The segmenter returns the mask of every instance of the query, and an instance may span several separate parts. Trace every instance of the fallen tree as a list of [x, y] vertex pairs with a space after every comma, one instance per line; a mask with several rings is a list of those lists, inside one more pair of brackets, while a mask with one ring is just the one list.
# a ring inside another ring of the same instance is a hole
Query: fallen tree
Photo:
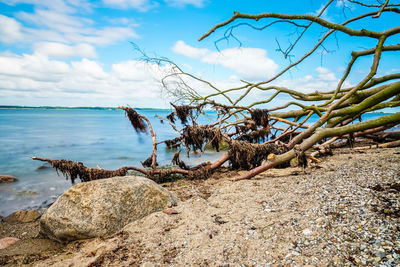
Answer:
[[[184, 71], [176, 63], [164, 58], [152, 58], [142, 53], [144, 61], [170, 66], [171, 72], [162, 79], [161, 83], [165, 90], [179, 102], [186, 102], [185, 105], [171, 104], [175, 110], [163, 120], [168, 122], [178, 134], [176, 138], [157, 142], [155, 133], [149, 120], [130, 107], [122, 107], [137, 133], [149, 131], [153, 141], [153, 150], [151, 156], [142, 163], [143, 167], [124, 167], [115, 171], [100, 171], [86, 168], [82, 164], [70, 163], [66, 164], [52, 159], [32, 158], [50, 162], [53, 166], [72, 179], [78, 177], [83, 181], [108, 177], [113, 174], [133, 169], [158, 182], [167, 181], [172, 174], [180, 174], [192, 179], [206, 178], [228, 161], [230, 169], [243, 169], [249, 171], [234, 180], [248, 179], [271, 168], [287, 166], [291, 159], [296, 158], [304, 168], [307, 164], [307, 158], [314, 157], [319, 153], [305, 154], [309, 149], [329, 151], [344, 144], [353, 144], [357, 137], [374, 138], [378, 142], [392, 141], [390, 145], [397, 144], [398, 134], [389, 134], [384, 131], [398, 125], [400, 121], [400, 112], [395, 112], [400, 105], [400, 73], [393, 71], [382, 76], [377, 76], [383, 54], [400, 51], [400, 44], [391, 43], [400, 35], [400, 26], [390, 27], [377, 31], [352, 27], [370, 18], [379, 23], [382, 16], [389, 14], [400, 14], [399, 4], [393, 4], [388, 1], [372, 5], [357, 1], [340, 1], [343, 9], [348, 5], [364, 11], [339, 23], [330, 22], [322, 16], [328, 8], [335, 8], [335, 0], [331, 0], [315, 15], [292, 15], [276, 13], [245, 14], [237, 12], [229, 19], [213, 27], [199, 39], [201, 41], [220, 29], [226, 28], [223, 39], [236, 38], [233, 31], [239, 27], [250, 26], [254, 29], [265, 31], [274, 24], [286, 23], [294, 27], [298, 33], [284, 51], [279, 43], [279, 50], [290, 62], [279, 73], [263, 81], [255, 82], [243, 81], [241, 86], [223, 90], [209, 82]], [[325, 50], [325, 43], [337, 33], [345, 34], [354, 39], [361, 38], [373, 41], [375, 46], [367, 49], [349, 52], [350, 57], [343, 75], [333, 90], [323, 90], [307, 93], [273, 84], [279, 78], [301, 64], [320, 49]], [[207, 143], [218, 152], [222, 143], [226, 143], [229, 148], [216, 163], [204, 162], [196, 166], [189, 166], [179, 158], [180, 153], [174, 154], [173, 163], [176, 167], [169, 169], [161, 169], [157, 163], [157, 147], [162, 144], [176, 148], [182, 147], [189, 151], [203, 151]], [[296, 61], [291, 61], [292, 52], [299, 46], [312, 27], [319, 27], [323, 33], [321, 38], [315, 40], [315, 45]], [[356, 64], [362, 58], [371, 58], [369, 72], [352, 86], [344, 87]], [[213, 109], [217, 115], [216, 120], [206, 125], [197, 124], [198, 119], [207, 107]], [[271, 92], [271, 96], [247, 105], [241, 105], [252, 91]], [[274, 100], [282, 93], [291, 99], [285, 105], [270, 107]], [[193, 88], [193, 84], [201, 84], [215, 91], [207, 95], [201, 95]], [[371, 120], [362, 121], [364, 113], [384, 111], [389, 112]], [[264, 26], [253, 26], [252, 21]], [[183, 127], [179, 130], [178, 119]]]

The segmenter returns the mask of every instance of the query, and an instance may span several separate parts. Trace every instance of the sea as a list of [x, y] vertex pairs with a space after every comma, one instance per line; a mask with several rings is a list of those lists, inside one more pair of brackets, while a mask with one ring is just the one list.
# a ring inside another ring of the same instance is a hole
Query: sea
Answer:
[[[0, 216], [6, 216], [17, 210], [24, 209], [36, 209], [50, 205], [64, 192], [71, 186], [71, 182], [55, 171], [48, 163], [32, 160], [32, 156], [55, 159], [64, 159], [83, 162], [85, 166], [93, 168], [97, 167], [112, 170], [125, 166], [136, 166], [141, 167], [140, 161], [144, 161], [152, 152], [152, 140], [149, 134], [137, 133], [133, 128], [122, 110], [112, 109], [18, 109], [0, 109], [0, 175], [11, 175], [18, 178], [18, 182], [4, 184], [0, 184]], [[175, 138], [177, 134], [167, 122], [162, 123], [156, 115], [166, 117], [172, 110], [150, 109], [140, 109], [139, 113], [149, 118], [156, 133], [158, 141]], [[202, 154], [188, 154], [183, 151], [181, 158], [188, 164], [194, 165], [202, 161], [214, 161], [221, 157], [219, 153], [207, 151]], [[165, 145], [161, 144], [158, 148], [158, 162], [161, 166], [170, 164], [174, 151], [166, 149]], [[215, 113], [209, 112], [206, 117], [200, 119], [200, 123], [207, 123], [210, 119], [215, 118]], [[362, 119], [375, 119], [383, 114], [364, 114]], [[317, 116], [310, 121], [315, 121]]]
[[[14, 183], [0, 184], [0, 216], [6, 216], [17, 210], [24, 209], [36, 209], [50, 204], [71, 186], [71, 182], [55, 171], [48, 163], [32, 160], [32, 156], [54, 159], [64, 159], [82, 162], [86, 167], [114, 170], [124, 166], [134, 166], [141, 167], [140, 161], [144, 161], [152, 153], [152, 139], [149, 134], [136, 132], [122, 110], [108, 109], [36, 109], [0, 109], [0, 175], [11, 175], [17, 177], [18, 182]], [[166, 117], [172, 110], [141, 109], [137, 111], [149, 119], [157, 135], [157, 141], [175, 138], [177, 134], [167, 122], [162, 123], [156, 115]], [[189, 156], [183, 151], [180, 158], [193, 165], [205, 160], [215, 161], [220, 157], [219, 153], [207, 151], [202, 154], [193, 154]], [[158, 145], [158, 164], [163, 165], [171, 164], [172, 156], [176, 151], [166, 149], [165, 145]], [[204, 123], [208, 118], [203, 118]]]

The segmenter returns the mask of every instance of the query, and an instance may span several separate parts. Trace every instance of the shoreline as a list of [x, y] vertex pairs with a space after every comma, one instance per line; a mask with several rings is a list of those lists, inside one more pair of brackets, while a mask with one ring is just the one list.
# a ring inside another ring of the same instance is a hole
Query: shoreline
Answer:
[[[94, 264], [101, 266], [141, 265], [146, 262], [161, 266], [172, 265], [243, 264], [247, 265], [262, 264], [294, 264], [351, 265], [400, 264], [400, 229], [399, 224], [400, 192], [390, 188], [390, 184], [400, 184], [400, 148], [376, 149], [360, 151], [345, 148], [334, 151], [334, 156], [324, 157], [318, 167], [307, 168], [305, 175], [300, 168], [275, 169], [267, 171], [251, 180], [232, 182], [228, 179], [238, 173], [219, 173], [206, 180], [194, 181], [183, 180], [162, 185], [182, 200], [176, 208], [180, 214], [170, 216], [159, 211], [130, 224], [118, 233], [110, 237], [72, 242], [64, 247], [58, 247], [56, 253], [49, 253], [49, 243], [37, 237], [24, 237], [21, 231], [37, 231], [38, 223], [14, 225], [15, 237], [22, 238], [22, 242], [0, 252], [0, 261], [9, 264], [19, 264], [24, 258], [38, 266], [62, 265], [83, 266]], [[23, 250], [27, 241], [44, 248], [33, 255]], [[389, 206], [383, 197], [393, 200]], [[6, 234], [0, 231], [0, 239]], [[4, 222], [0, 226], [4, 229]]]

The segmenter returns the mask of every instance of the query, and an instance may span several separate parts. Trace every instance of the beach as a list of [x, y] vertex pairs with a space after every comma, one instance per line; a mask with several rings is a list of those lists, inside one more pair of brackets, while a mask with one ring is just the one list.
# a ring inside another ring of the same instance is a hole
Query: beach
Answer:
[[[0, 251], [0, 263], [9, 266], [25, 263], [37, 266], [195, 266], [229, 266], [320, 265], [360, 265], [393, 266], [400, 264], [400, 229], [399, 225], [400, 195], [400, 148], [376, 149], [357, 151], [350, 148], [335, 150], [333, 156], [322, 158], [322, 162], [304, 170], [300, 168], [272, 169], [250, 180], [235, 182], [229, 180], [238, 173], [216, 173], [208, 180], [188, 181], [183, 180], [162, 185], [182, 200], [175, 208], [178, 214], [154, 213], [140, 220], [129, 224], [121, 231], [109, 237], [72, 242], [66, 245], [54, 246], [52, 242], [34, 235], [39, 232], [37, 222], [26, 224], [0, 224], [0, 238], [10, 236], [22, 239], [14, 245]], [[26, 249], [27, 243], [35, 245], [36, 251]]]

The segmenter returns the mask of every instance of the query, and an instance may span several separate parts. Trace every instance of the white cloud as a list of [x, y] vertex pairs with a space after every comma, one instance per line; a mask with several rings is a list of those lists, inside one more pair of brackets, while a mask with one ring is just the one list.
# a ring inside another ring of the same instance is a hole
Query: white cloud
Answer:
[[148, 10], [158, 5], [157, 2], [151, 2], [148, 0], [103, 0], [104, 4], [111, 7], [125, 9], [133, 8], [143, 12]]
[[73, 71], [81, 76], [88, 76], [92, 78], [99, 79], [105, 79], [109, 76], [104, 71], [101, 65], [98, 63], [94, 61], [85, 58], [80, 61], [76, 62], [71, 62], [71, 64]]
[[184, 55], [188, 57], [200, 59], [203, 62], [211, 64], [223, 66], [236, 72], [246, 79], [251, 80], [263, 80], [268, 78], [275, 74], [276, 70], [278, 69], [278, 65], [271, 59], [267, 57], [267, 51], [259, 48], [232, 48], [223, 50], [219, 52], [213, 52], [207, 49], [199, 49], [186, 44], [182, 41], [178, 41], [172, 49], [175, 53]]
[[92, 26], [96, 23], [91, 20], [84, 18], [61, 13], [56, 11], [39, 9], [32, 13], [21, 12], [17, 14], [17, 17], [30, 25], [35, 25], [39, 28], [29, 27], [25, 27], [26, 39], [28, 41], [37, 41], [35, 40], [68, 43], [83, 43], [81, 42], [100, 45], [106, 45], [130, 38], [137, 38], [138, 36], [131, 27], [105, 27], [99, 28]]
[[16, 0], [9, 2], [0, 0], [6, 4], [13, 5], [20, 3], [25, 3], [32, 4], [34, 8], [34, 12], [19, 12], [15, 14], [15, 19], [0, 15], [0, 42], [11, 43], [18, 41], [29, 43], [44, 42], [57, 42], [69, 44], [85, 43], [99, 45], [105, 45], [112, 44], [118, 41], [139, 37], [133, 29], [139, 25], [125, 19], [119, 21], [115, 19], [113, 26], [108, 26], [98, 27], [97, 22], [80, 15], [80, 10], [85, 9], [90, 9], [92, 4], [82, 0], [45, 0], [41, 1], [27, 0]]
[[[38, 53], [20, 56], [9, 53], [0, 53], [0, 104], [13, 104], [28, 105], [34, 103], [45, 105], [88, 106], [116, 106], [122, 104], [129, 104], [135, 107], [168, 107], [161, 98], [161, 88], [159, 79], [169, 73], [171, 66], [160, 66], [135, 60], [120, 62], [113, 64], [110, 71], [106, 71], [99, 62], [85, 58], [81, 60], [67, 63], [59, 60], [54, 60]], [[312, 72], [298, 79], [280, 79], [272, 84], [308, 93], [316, 91], [325, 91], [334, 89], [338, 81], [333, 72], [326, 68], [319, 67]], [[211, 82], [220, 89], [226, 89], [243, 85], [237, 76], [233, 75], [226, 80], [215, 80]], [[248, 104], [257, 100], [265, 99], [270, 96], [272, 91], [253, 90], [240, 104]], [[204, 84], [184, 77], [185, 81], [189, 83], [199, 93], [203, 95], [209, 94], [215, 91]], [[227, 93], [231, 98], [235, 99], [243, 92], [237, 91]], [[288, 99], [280, 96], [271, 105], [275, 106]], [[167, 80], [175, 89], [174, 78]], [[227, 102], [220, 96], [215, 100]], [[343, 87], [349, 87], [350, 83], [346, 82]]]
[[30, 55], [24, 54], [23, 56], [9, 55], [4, 55], [0, 56], [0, 74], [6, 76], [10, 78], [10, 80], [15, 80], [15, 78], [21, 77], [35, 81], [55, 82], [60, 80], [65, 72], [69, 71], [69, 67], [66, 63], [59, 61], [51, 60], [46, 57], [42, 55]]
[[0, 15], [0, 41], [7, 44], [13, 43], [18, 41], [22, 39], [21, 26], [19, 22], [12, 18], [10, 18], [6, 16]]
[[176, 42], [172, 49], [175, 53], [179, 54], [192, 58], [200, 58], [210, 53], [210, 50], [206, 49], [201, 49], [193, 47], [187, 44], [180, 40]]
[[25, 4], [31, 4], [36, 6], [37, 7], [65, 13], [72, 13], [83, 9], [87, 11], [90, 11], [93, 5], [90, 1], [84, 0], [39, 0], [41, 1], [33, 0], [0, 0], [0, 2], [2, 2], [6, 4], [14, 6], [15, 5], [24, 3]]
[[48, 9], [36, 9], [34, 13], [22, 12], [17, 13], [16, 16], [20, 20], [24, 21], [30, 25], [43, 26], [60, 31], [67, 32], [79, 27], [81, 27], [85, 24], [89, 23], [92, 24], [90, 20], [73, 16], [65, 13]]
[[79, 61], [74, 61], [67, 63], [57, 60], [52, 60], [43, 55], [37, 54], [19, 56], [3, 52], [0, 56], [0, 104], [13, 104], [18, 99], [15, 104], [45, 103], [53, 105], [63, 105], [72, 106], [76, 105], [91, 106], [129, 104], [136, 107], [162, 106], [163, 102], [160, 98], [161, 87], [157, 80], [169, 70], [168, 66], [160, 67], [154, 64], [135, 61], [120, 62], [113, 65], [111, 71], [105, 71], [100, 63], [85, 58]]
[[166, 3], [172, 6], [183, 7], [187, 5], [192, 5], [199, 8], [204, 7], [206, 0], [165, 0]]
[[[143, 12], [147, 11], [153, 8], [155, 8], [159, 6], [159, 2], [157, 1], [145, 0], [103, 0], [103, 3], [107, 6], [114, 7], [112, 8], [128, 9], [132, 8]], [[208, 0], [164, 0], [168, 5], [181, 8], [187, 6], [187, 5], [191, 5], [199, 8], [204, 7], [205, 3]]]
[[51, 42], [43, 42], [39, 43], [36, 43], [34, 46], [35, 53], [41, 54], [49, 57], [60, 58], [67, 58], [77, 56], [81, 57], [92, 58], [97, 57], [97, 55], [94, 47], [88, 44], [78, 44], [74, 46], [71, 46], [59, 43]]
[[274, 74], [278, 67], [278, 65], [271, 59], [267, 57], [267, 51], [263, 49], [255, 48], [232, 48], [230, 49], [226, 49], [219, 52], [214, 52], [206, 56], [201, 60], [207, 63], [214, 64], [219, 64], [223, 66], [233, 70], [242, 75], [245, 79], [256, 80], [261, 80], [266, 79], [270, 77]]
[[[303, 77], [296, 79], [280, 79], [274, 84], [296, 90], [305, 93], [309, 93], [317, 91], [321, 92], [325, 91], [334, 90], [338, 84], [339, 80], [333, 72], [326, 68], [320, 67], [315, 68], [316, 75], [307, 74]], [[346, 81], [342, 87], [349, 87], [352, 85]]]
[[328, 69], [322, 67], [318, 67], [317, 69], [316, 67], [317, 74], [318, 72], [318, 77], [320, 80], [329, 82], [330, 81], [336, 81], [338, 80], [333, 72], [332, 72]]

